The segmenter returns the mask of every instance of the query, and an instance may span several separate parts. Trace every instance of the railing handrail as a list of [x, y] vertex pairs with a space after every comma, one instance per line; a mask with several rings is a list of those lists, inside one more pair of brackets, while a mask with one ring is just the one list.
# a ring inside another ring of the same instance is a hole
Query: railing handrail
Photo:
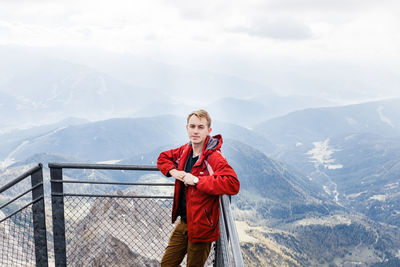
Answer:
[[34, 173], [38, 171], [38, 170], [42, 168], [42, 164], [40, 162], [38, 165], [30, 169], [13, 180], [8, 183], [2, 187], [0, 189], [0, 194], [2, 193], [13, 186], [22, 181], [33, 174]]
[[88, 163], [77, 163], [61, 162], [57, 163], [51, 162], [52, 163], [48, 163], [49, 168], [75, 169], [93, 169], [114, 170], [130, 170], [151, 171], [157, 171], [159, 170], [156, 166], [152, 165], [136, 165], [114, 164], [110, 164]]

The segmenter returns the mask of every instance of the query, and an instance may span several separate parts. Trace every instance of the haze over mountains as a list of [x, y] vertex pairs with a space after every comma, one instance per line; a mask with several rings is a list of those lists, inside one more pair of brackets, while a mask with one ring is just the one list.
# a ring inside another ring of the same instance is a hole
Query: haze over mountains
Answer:
[[[213, 121], [213, 134], [221, 133], [224, 139], [223, 152], [237, 173], [241, 182], [241, 193], [233, 199], [234, 212], [238, 222], [246, 264], [250, 266], [372, 266], [376, 264], [397, 264], [400, 256], [400, 99], [392, 99], [342, 106], [338, 106], [336, 102], [316, 97], [280, 95], [265, 86], [230, 75], [183, 69], [178, 67], [131, 57], [112, 57], [108, 55], [98, 59], [96, 64], [84, 64], [90, 59], [68, 60], [64, 57], [48, 57], [18, 48], [0, 51], [9, 64], [0, 63], [0, 185], [4, 184], [38, 162], [44, 163], [47, 182], [49, 178], [47, 163], [54, 161], [103, 162], [127, 164], [154, 164], [160, 151], [183, 144], [187, 139], [185, 131], [186, 114], [200, 105], [210, 111]], [[143, 179], [161, 179], [162, 175], [147, 176], [137, 173], [90, 171], [72, 171], [65, 174], [71, 179], [85, 179], [115, 181], [131, 181]], [[71, 188], [79, 192], [91, 192], [99, 189], [88, 186]], [[108, 245], [120, 243], [115, 240]]]
[[337, 104], [335, 102], [320, 98], [304, 96], [283, 96], [271, 89], [256, 83], [230, 75], [186, 69], [132, 56], [116, 56], [110, 53], [79, 55], [65, 51], [58, 53], [35, 48], [28, 48], [0, 46], [0, 57], [5, 60], [0, 61], [0, 112], [5, 115], [0, 118], [1, 132], [8, 128], [24, 128], [45, 123], [55, 123], [64, 118], [77, 117], [94, 120], [118, 117], [144, 117], [168, 114], [183, 115], [200, 106], [205, 107], [212, 111], [215, 119], [248, 127], [272, 117], [282, 115], [301, 108], [326, 106]]
[[255, 126], [255, 131], [261, 133], [270, 140], [279, 144], [287, 144], [291, 145], [299, 142], [312, 141], [318, 141], [325, 138], [350, 133], [375, 133], [384, 136], [400, 136], [400, 116], [399, 109], [400, 99], [391, 99], [352, 105], [328, 108], [315, 108], [302, 110], [297, 112], [293, 112], [285, 116], [265, 121]]

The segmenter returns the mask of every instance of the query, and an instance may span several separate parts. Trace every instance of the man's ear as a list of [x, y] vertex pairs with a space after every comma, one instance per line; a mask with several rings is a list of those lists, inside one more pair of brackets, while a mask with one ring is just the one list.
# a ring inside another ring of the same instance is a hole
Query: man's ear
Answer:
[[209, 128], [208, 130], [208, 134], [210, 134], [212, 130], [212, 128]]

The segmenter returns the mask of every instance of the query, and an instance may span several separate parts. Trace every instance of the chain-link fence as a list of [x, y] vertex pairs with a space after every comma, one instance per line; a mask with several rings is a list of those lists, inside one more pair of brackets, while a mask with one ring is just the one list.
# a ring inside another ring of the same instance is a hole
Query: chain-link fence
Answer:
[[35, 266], [35, 256], [34, 237], [32, 209], [32, 205], [29, 205], [11, 216], [0, 222], [0, 266]]
[[[171, 225], [172, 191], [166, 195], [145, 195], [130, 191], [125, 194], [120, 190], [109, 194], [99, 195], [64, 193], [63, 183], [86, 184], [101, 184], [111, 186], [126, 185], [155, 186], [166, 186], [172, 189], [173, 184], [169, 183], [162, 184], [82, 181], [62, 179], [62, 167], [79, 168], [84, 168], [146, 170], [157, 170], [154, 166], [78, 165], [53, 164], [53, 168], [49, 164], [51, 176], [52, 219], [53, 233], [46, 231], [46, 218], [45, 214], [42, 165], [39, 165], [0, 188], [1, 199], [0, 208], [0, 266], [48, 266], [47, 240], [46, 234], [53, 235], [54, 241], [55, 266], [91, 266], [95, 267], [106, 266], [160, 266], [160, 261], [167, 245], [170, 236], [175, 225]], [[225, 241], [221, 238], [218, 242], [218, 248], [213, 244], [206, 266], [231, 266], [224, 258], [231, 257], [222, 247], [228, 248], [226, 229], [222, 226], [221, 231]], [[9, 200], [4, 198], [3, 192], [15, 186], [27, 177], [31, 178], [31, 188]], [[31, 201], [25, 196], [31, 192]], [[186, 266], [186, 258], [182, 261], [182, 266]], [[236, 233], [235, 229], [230, 229], [229, 233]], [[228, 213], [226, 217], [232, 219]], [[227, 221], [229, 226], [232, 222]]]
[[[40, 164], [29, 170], [20, 176], [14, 179], [7, 184], [0, 188], [1, 199], [0, 212], [0, 266], [48, 266], [45, 218], [43, 180], [42, 165]], [[29, 176], [31, 186], [26, 183]], [[21, 193], [19, 189], [26, 191]], [[25, 187], [30, 187], [27, 191]], [[6, 191], [11, 192], [7, 195]], [[14, 193], [13, 189], [17, 189]]]
[[[68, 196], [64, 198], [65, 225], [66, 231], [66, 253], [68, 266], [158, 266], [166, 247], [174, 226], [171, 222], [172, 198], [156, 198], [124, 195], [111, 197], [90, 197]], [[212, 249], [206, 266], [212, 266], [215, 255]], [[181, 265], [185, 266], [185, 259]]]
[[[171, 183], [138, 183], [99, 181], [63, 180], [63, 169], [86, 169], [150, 171], [158, 171], [157, 166], [133, 165], [98, 164], [61, 163], [49, 163], [51, 180], [52, 212], [55, 264], [61, 266], [160, 266], [160, 261], [168, 243], [169, 238], [175, 225], [170, 224], [172, 204], [173, 190], [166, 195], [156, 195], [165, 190], [129, 191], [125, 194], [119, 189], [114, 193], [90, 194], [65, 193], [64, 184], [86, 184], [108, 186], [146, 186], [155, 187], [166, 186], [171, 188], [175, 185]], [[224, 223], [220, 223], [220, 240], [213, 244], [210, 254], [205, 266], [244, 266], [236, 231], [230, 209], [229, 197], [224, 195], [222, 199], [221, 218], [224, 217]], [[182, 266], [186, 266], [186, 257], [182, 262]]]

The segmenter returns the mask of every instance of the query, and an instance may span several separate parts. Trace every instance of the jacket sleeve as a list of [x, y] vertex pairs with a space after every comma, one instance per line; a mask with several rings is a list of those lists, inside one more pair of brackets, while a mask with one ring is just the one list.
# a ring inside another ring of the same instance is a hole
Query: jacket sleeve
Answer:
[[167, 177], [171, 177], [169, 171], [178, 167], [178, 165], [179, 159], [182, 153], [184, 145], [180, 147], [175, 149], [168, 150], [161, 153], [160, 154], [157, 161], [157, 166], [160, 171]]
[[205, 176], [199, 176], [199, 181], [197, 185], [196, 184], [197, 189], [211, 195], [224, 195], [222, 194], [234, 195], [239, 192], [240, 184], [236, 174], [232, 167], [228, 163], [226, 160], [220, 153], [216, 152], [209, 156], [208, 162], [212, 170], [212, 174]]

